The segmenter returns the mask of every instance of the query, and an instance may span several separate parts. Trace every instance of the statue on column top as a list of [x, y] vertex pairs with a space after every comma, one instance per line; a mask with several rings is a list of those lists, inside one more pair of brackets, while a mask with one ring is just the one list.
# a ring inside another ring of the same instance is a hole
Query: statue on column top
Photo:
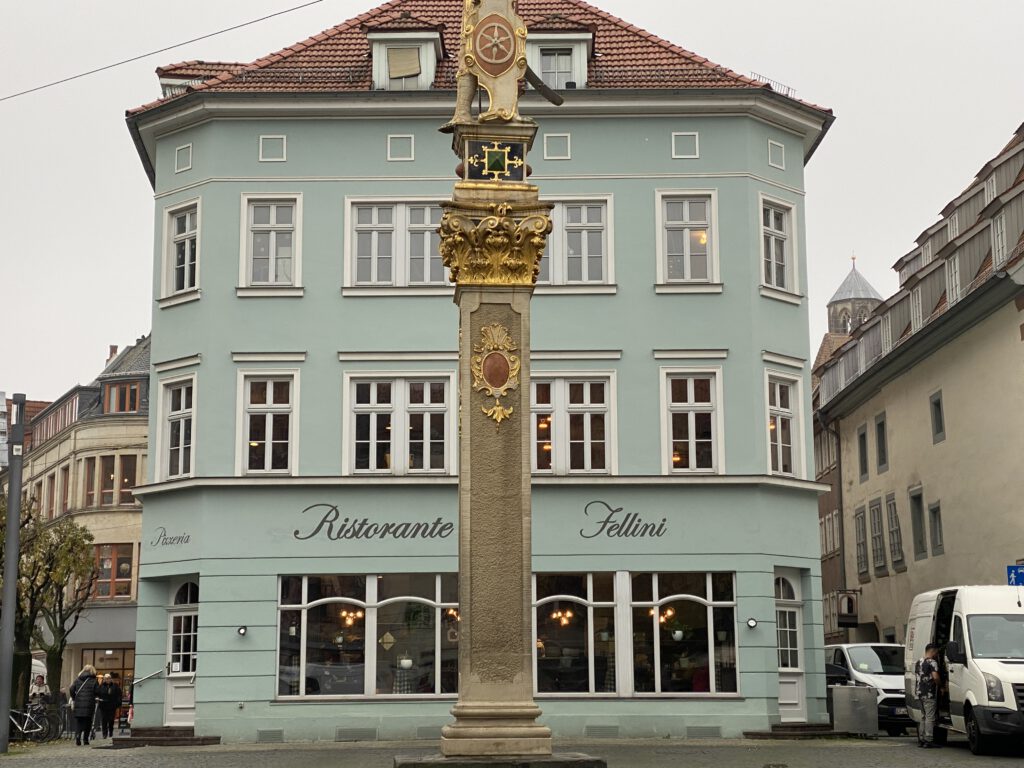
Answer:
[[[455, 114], [443, 130], [451, 132], [457, 124], [493, 121], [512, 122], [525, 122], [518, 113], [519, 84], [527, 72], [526, 49], [526, 26], [516, 12], [514, 0], [464, 0], [457, 81], [457, 100]], [[471, 112], [473, 98], [480, 85], [487, 91], [489, 101], [487, 109], [475, 121]]]

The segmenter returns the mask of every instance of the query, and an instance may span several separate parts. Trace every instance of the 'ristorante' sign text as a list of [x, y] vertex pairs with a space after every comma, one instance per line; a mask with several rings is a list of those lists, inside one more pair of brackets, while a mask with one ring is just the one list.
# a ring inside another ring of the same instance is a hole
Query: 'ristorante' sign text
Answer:
[[416, 539], [447, 539], [455, 529], [454, 523], [445, 521], [440, 516], [431, 522], [390, 522], [374, 523], [365, 517], [359, 518], [342, 517], [338, 506], [324, 503], [311, 505], [300, 513], [317, 520], [307, 532], [297, 529], [292, 533], [296, 540], [309, 540], [319, 535], [329, 540]]

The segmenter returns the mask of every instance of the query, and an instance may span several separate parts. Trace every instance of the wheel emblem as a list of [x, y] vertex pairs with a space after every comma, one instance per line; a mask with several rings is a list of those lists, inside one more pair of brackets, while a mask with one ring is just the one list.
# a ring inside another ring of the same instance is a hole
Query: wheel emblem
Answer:
[[493, 21], [481, 26], [477, 36], [477, 54], [481, 61], [491, 65], [500, 65], [509, 62], [513, 56], [515, 47], [512, 30], [501, 21]]

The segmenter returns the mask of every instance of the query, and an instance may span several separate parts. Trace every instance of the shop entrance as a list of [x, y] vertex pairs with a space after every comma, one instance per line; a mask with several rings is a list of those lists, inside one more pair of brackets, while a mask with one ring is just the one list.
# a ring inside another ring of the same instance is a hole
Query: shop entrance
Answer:
[[804, 669], [804, 653], [802, 619], [802, 604], [800, 590], [799, 570], [779, 568], [775, 572], [774, 583], [777, 631], [777, 647], [779, 671], [779, 711], [782, 722], [806, 722], [806, 689]]
[[168, 611], [168, 651], [165, 684], [164, 709], [164, 724], [170, 726], [192, 726], [195, 722], [195, 693], [198, 629], [198, 586], [193, 582], [187, 582], [180, 587], [175, 596], [174, 604]]

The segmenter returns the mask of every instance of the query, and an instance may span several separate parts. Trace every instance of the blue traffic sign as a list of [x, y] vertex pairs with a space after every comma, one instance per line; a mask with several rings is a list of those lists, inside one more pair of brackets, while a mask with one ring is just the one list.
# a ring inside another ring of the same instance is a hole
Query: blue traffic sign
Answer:
[[1024, 565], [1007, 565], [1007, 584], [1014, 586], [1024, 586]]

